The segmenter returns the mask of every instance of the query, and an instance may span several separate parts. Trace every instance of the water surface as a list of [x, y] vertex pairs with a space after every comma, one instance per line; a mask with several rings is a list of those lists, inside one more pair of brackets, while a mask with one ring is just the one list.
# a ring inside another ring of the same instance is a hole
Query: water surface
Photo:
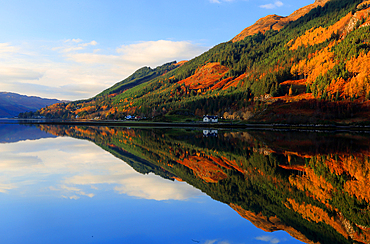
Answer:
[[115, 127], [39, 126], [3, 125], [0, 131], [6, 131], [7, 136], [0, 137], [0, 189], [2, 225], [0, 231], [4, 243], [273, 243], [329, 243], [364, 242], [368, 238], [369, 214], [369, 183], [368, 136], [358, 134], [298, 133], [255, 131], [201, 130], [179, 129], [138, 129]]

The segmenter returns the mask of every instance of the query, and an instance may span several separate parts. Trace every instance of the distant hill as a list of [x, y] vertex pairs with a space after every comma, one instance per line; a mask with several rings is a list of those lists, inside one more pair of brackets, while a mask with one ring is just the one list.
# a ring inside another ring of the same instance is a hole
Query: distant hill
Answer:
[[0, 118], [10, 118], [18, 116], [20, 112], [21, 113], [32, 111], [36, 111], [44, 107], [49, 106], [56, 103], [60, 103], [61, 101], [54, 99], [46, 99], [34, 96], [27, 96], [14, 93], [6, 92], [0, 92]]
[[286, 17], [271, 15], [259, 20], [253, 25], [245, 29], [231, 40], [217, 45], [201, 55], [189, 61], [179, 63], [173, 62], [154, 68], [145, 67], [138, 70], [134, 74], [90, 99], [55, 105], [40, 110], [35, 114], [51, 118], [78, 119], [123, 119], [127, 115], [136, 115], [149, 118], [153, 117], [157, 120], [166, 120], [168, 114], [184, 109], [199, 117], [207, 114], [218, 115], [231, 120], [244, 120], [252, 122], [283, 123], [317, 123], [326, 122], [353, 123], [370, 121], [370, 44], [370, 0], [316, 0], [311, 4], [296, 11]]

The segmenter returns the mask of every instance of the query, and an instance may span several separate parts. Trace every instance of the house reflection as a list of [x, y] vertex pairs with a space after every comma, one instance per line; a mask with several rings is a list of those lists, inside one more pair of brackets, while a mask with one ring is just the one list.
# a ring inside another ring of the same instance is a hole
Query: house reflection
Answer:
[[218, 130], [214, 129], [206, 129], [208, 130], [203, 130], [203, 137], [217, 137], [218, 135]]

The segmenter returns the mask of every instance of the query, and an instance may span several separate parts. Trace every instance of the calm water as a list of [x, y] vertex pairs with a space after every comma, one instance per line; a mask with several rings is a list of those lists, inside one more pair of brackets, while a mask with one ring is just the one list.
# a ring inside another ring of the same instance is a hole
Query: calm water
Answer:
[[304, 242], [341, 243], [356, 241], [363, 242], [368, 239], [369, 213], [369, 200], [369, 145], [367, 136], [358, 134], [326, 134], [269, 132], [168, 129], [137, 129], [116, 127], [28, 126], [12, 124], [0, 124], [0, 213], [1, 219], [0, 234], [2, 243], [202, 243], [206, 244], [229, 243], [300, 243]]

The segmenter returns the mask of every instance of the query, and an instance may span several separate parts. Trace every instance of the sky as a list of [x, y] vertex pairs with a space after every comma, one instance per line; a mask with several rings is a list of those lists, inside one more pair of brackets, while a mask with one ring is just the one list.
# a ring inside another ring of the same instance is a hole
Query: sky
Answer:
[[287, 16], [299, 8], [315, 2], [312, 0], [142, 0], [65, 0], [61, 1], [49, 0], [2, 0], [0, 11], [0, 92], [13, 92], [25, 95], [66, 100], [77, 100], [89, 98], [129, 76], [136, 70], [145, 66], [153, 68], [172, 61], [190, 60], [218, 44], [230, 40], [245, 28], [253, 24], [260, 18], [270, 14]]

